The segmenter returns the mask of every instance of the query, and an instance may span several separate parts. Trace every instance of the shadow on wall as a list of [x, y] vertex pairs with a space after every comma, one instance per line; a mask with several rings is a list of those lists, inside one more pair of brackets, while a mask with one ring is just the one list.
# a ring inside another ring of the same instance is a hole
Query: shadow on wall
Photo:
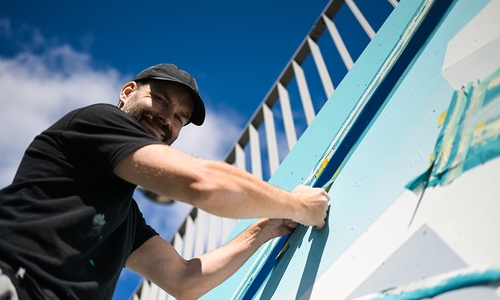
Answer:
[[[317, 272], [324, 252], [325, 246], [329, 236], [329, 226], [328, 219], [327, 217], [325, 227], [321, 230], [312, 229], [308, 240], [311, 244], [309, 252], [298, 289], [296, 299], [309, 299], [309, 296], [312, 290], [310, 288], [316, 280], [317, 276]], [[276, 264], [275, 268], [272, 272], [269, 279], [265, 285], [260, 299], [272, 299], [277, 288], [283, 277], [284, 273], [287, 269], [291, 259], [295, 253], [297, 249], [301, 247], [304, 236], [308, 230], [308, 227], [300, 226], [295, 231], [291, 237], [289, 242], [291, 246]]]

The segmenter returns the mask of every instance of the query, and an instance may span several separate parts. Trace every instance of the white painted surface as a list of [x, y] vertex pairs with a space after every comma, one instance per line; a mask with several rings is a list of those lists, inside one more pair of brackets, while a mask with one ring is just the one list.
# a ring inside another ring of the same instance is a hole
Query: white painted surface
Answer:
[[457, 89], [471, 81], [482, 80], [497, 70], [500, 63], [500, 0], [493, 0], [454, 37], [449, 41], [442, 69], [442, 74], [451, 85]]
[[414, 220], [409, 228], [409, 223], [419, 198], [411, 192], [406, 192], [359, 238], [316, 282], [310, 295], [310, 299], [321, 299], [327, 296], [331, 299], [345, 299], [424, 224], [430, 227], [457, 254], [470, 266], [477, 267], [482, 267], [500, 263], [500, 200], [500, 186], [497, 181], [500, 176], [500, 158], [496, 158], [463, 174], [449, 185], [427, 189], [424, 195]]

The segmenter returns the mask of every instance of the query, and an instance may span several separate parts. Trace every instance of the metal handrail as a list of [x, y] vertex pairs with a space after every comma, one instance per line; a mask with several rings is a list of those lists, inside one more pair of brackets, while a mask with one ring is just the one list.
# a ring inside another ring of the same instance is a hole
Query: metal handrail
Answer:
[[[347, 9], [354, 17], [370, 41], [375, 35], [376, 29], [369, 23], [360, 8], [355, 4], [354, 0], [331, 0], [321, 14], [292, 57], [276, 80], [226, 156], [225, 161], [251, 173], [256, 177], [266, 180], [276, 171], [280, 163], [280, 152], [283, 157], [292, 149], [300, 135], [297, 131], [295, 114], [299, 113], [305, 116], [305, 126], [309, 126], [316, 116], [303, 65], [311, 55], [325, 96], [324, 101], [315, 109], [319, 110], [334, 92], [334, 86], [331, 75], [343, 78], [352, 67], [356, 59], [349, 50], [344, 41], [335, 22], [335, 17], [341, 9]], [[194, 207], [170, 242], [179, 253], [186, 259], [199, 255], [218, 247], [225, 241], [236, 222], [231, 219], [216, 217]], [[333, 73], [327, 68], [319, 41], [326, 29], [345, 68], [335, 69]], [[173, 299], [169, 295], [145, 279], [132, 296], [132, 300], [167, 299]], [[289, 85], [295, 80], [302, 106], [301, 110], [296, 108], [292, 108]], [[283, 132], [278, 131], [276, 127], [276, 113], [280, 114], [283, 124]], [[285, 149], [279, 147], [278, 137], [287, 140]], [[398, 0], [385, 0], [394, 8], [398, 5]], [[262, 127], [265, 138], [265, 143], [261, 143], [259, 131]], [[267, 164], [261, 159], [264, 152]], [[251, 164], [247, 165], [247, 155]], [[268, 168], [263, 170], [263, 164]], [[280, 106], [275, 105], [279, 102]]]

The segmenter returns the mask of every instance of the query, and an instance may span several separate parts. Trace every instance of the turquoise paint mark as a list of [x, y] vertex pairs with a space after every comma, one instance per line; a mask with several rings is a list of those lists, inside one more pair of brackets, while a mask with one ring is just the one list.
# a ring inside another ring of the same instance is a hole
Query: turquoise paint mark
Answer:
[[488, 284], [495, 281], [500, 280], [500, 268], [496, 266], [487, 269], [469, 268], [443, 274], [419, 281], [381, 293], [368, 295], [355, 299], [358, 300], [368, 299], [372, 300], [401, 300], [420, 299], [437, 296], [446, 292], [472, 286]]
[[93, 260], [91, 259], [89, 259], [90, 264], [94, 267], [95, 265]]
[[422, 193], [425, 188], [437, 185], [446, 185], [458, 177], [464, 172], [488, 161], [500, 155], [500, 69], [482, 82], [476, 84], [470, 83], [454, 93], [440, 134], [437, 140], [434, 152], [434, 159], [427, 170], [407, 184], [406, 188], [418, 194]]

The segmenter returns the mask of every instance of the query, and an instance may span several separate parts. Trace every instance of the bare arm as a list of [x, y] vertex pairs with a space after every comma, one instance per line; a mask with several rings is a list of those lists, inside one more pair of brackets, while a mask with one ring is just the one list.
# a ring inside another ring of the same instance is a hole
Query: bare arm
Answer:
[[193, 205], [214, 214], [226, 217], [239, 218], [257, 218], [261, 217], [283, 219], [291, 219], [301, 224], [320, 228], [324, 227], [329, 196], [323, 189], [300, 186], [291, 193], [273, 186], [227, 163], [204, 160], [192, 157], [165, 145], [148, 145], [126, 156], [116, 167], [114, 171], [117, 176], [132, 183], [140, 185], [152, 191]]
[[289, 220], [270, 219], [261, 219], [253, 224], [233, 240], [220, 248], [190, 260], [184, 260], [169, 243], [158, 236], [151, 238], [131, 254], [126, 263], [126, 267], [144, 276], [169, 293], [179, 299], [197, 299], [221, 283], [234, 273], [260, 246], [271, 238], [288, 234], [298, 224]]

